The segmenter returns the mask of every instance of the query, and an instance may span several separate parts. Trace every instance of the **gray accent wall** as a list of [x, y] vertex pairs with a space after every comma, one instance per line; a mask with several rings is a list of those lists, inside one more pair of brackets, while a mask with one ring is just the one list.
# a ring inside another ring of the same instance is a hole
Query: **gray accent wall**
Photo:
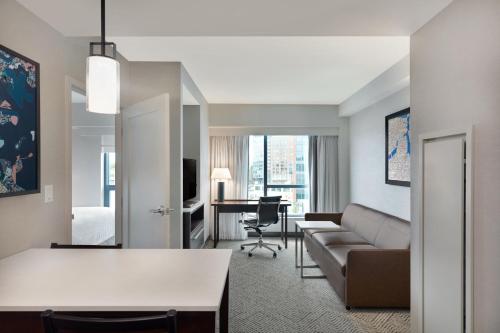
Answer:
[[[473, 217], [474, 244], [473, 248], [475, 325], [474, 332], [487, 333], [500, 332], [500, 197], [500, 0], [457, 0], [411, 37], [411, 97], [413, 134], [412, 181], [417, 182], [419, 175], [417, 160], [418, 152], [417, 141], [420, 134], [450, 129], [467, 129], [474, 125], [473, 164]], [[416, 333], [418, 318], [417, 307], [419, 303], [418, 258], [420, 236], [418, 220], [412, 223], [412, 330]], [[412, 217], [416, 214], [419, 193], [414, 189], [412, 193]]]
[[351, 183], [351, 201], [367, 206], [410, 221], [410, 188], [386, 184], [385, 179], [385, 116], [409, 107], [410, 103], [410, 91], [408, 87], [374, 104], [351, 116], [350, 121], [350, 147], [351, 169], [350, 177]]

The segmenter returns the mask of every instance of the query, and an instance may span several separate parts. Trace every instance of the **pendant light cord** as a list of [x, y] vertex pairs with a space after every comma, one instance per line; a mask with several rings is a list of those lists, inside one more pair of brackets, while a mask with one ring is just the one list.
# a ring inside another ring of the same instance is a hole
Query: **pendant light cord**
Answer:
[[105, 55], [105, 46], [106, 48], [105, 41], [105, 0], [101, 0], [101, 54], [104, 55]]

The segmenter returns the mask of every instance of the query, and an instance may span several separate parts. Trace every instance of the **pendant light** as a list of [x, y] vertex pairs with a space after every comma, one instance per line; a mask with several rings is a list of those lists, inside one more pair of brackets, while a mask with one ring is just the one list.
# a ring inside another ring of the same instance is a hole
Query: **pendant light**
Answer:
[[[105, 37], [105, 0], [101, 0], [101, 42], [90, 42], [90, 54], [87, 59], [86, 70], [86, 87], [87, 111], [95, 113], [108, 114], [118, 114], [120, 110], [120, 67], [119, 63], [116, 59], [116, 43], [106, 42]], [[109, 47], [111, 54], [107, 56], [106, 52]], [[98, 53], [94, 52], [97, 47]]]

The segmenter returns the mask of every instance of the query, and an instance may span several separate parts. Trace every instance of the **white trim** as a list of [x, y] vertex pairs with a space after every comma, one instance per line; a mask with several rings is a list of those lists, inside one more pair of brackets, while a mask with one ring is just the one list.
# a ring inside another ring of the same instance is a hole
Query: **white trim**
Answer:
[[[65, 153], [66, 157], [65, 166], [66, 192], [64, 214], [65, 212], [65, 219], [70, 222], [69, 235], [70, 242], [72, 238], [72, 153], [72, 132], [73, 128], [72, 123], [72, 90], [76, 89], [85, 94], [86, 88], [85, 83], [77, 80], [69, 76], [65, 76], [65, 116], [64, 120], [65, 126]], [[121, 242], [121, 214], [117, 214], [121, 211], [121, 195], [119, 185], [115, 191], [115, 242], [117, 243]], [[118, 136], [116, 131], [118, 128], [116, 125], [118, 121], [115, 117], [115, 149], [117, 165], [120, 157], [121, 159], [121, 151], [117, 145]], [[121, 175], [118, 171], [115, 176], [117, 185], [121, 182]]]
[[72, 90], [75, 88], [85, 93], [85, 84], [69, 76], [65, 76], [65, 114], [64, 118], [65, 130], [65, 153], [66, 157], [65, 164], [66, 196], [65, 197], [64, 210], [65, 218], [69, 223], [69, 234], [68, 239], [70, 243], [72, 239], [72, 127]]
[[474, 244], [473, 211], [473, 142], [474, 127], [466, 129], [445, 130], [429, 133], [425, 133], [418, 136], [419, 153], [418, 160], [418, 170], [417, 199], [416, 219], [419, 223], [418, 248], [417, 256], [418, 266], [418, 286], [417, 315], [418, 320], [416, 332], [421, 333], [427, 333], [423, 331], [423, 273], [423, 223], [422, 219], [423, 215], [423, 209], [422, 205], [423, 199], [423, 147], [425, 142], [431, 140], [459, 136], [465, 136], [466, 150], [466, 166], [465, 175], [466, 179], [465, 198], [465, 229], [466, 233], [465, 244], [466, 249], [465, 252], [465, 310], [466, 322], [465, 333], [474, 333], [474, 257], [473, 248]]

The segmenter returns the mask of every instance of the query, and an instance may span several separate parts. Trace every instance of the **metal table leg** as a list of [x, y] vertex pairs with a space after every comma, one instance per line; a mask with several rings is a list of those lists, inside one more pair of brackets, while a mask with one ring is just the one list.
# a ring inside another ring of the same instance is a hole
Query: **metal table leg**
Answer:
[[295, 267], [298, 268], [299, 268], [298, 261], [298, 229], [296, 223], [295, 226]]
[[288, 247], [288, 217], [287, 208], [289, 206], [285, 206], [285, 249], [289, 248]]
[[312, 265], [304, 266], [303, 261], [303, 246], [304, 232], [305, 231], [301, 230], [300, 247], [300, 256], [301, 254], [300, 262], [301, 274], [301, 278], [306, 279], [317, 279], [326, 278], [326, 276], [324, 275], [304, 275], [304, 268], [319, 268], [319, 265]]

